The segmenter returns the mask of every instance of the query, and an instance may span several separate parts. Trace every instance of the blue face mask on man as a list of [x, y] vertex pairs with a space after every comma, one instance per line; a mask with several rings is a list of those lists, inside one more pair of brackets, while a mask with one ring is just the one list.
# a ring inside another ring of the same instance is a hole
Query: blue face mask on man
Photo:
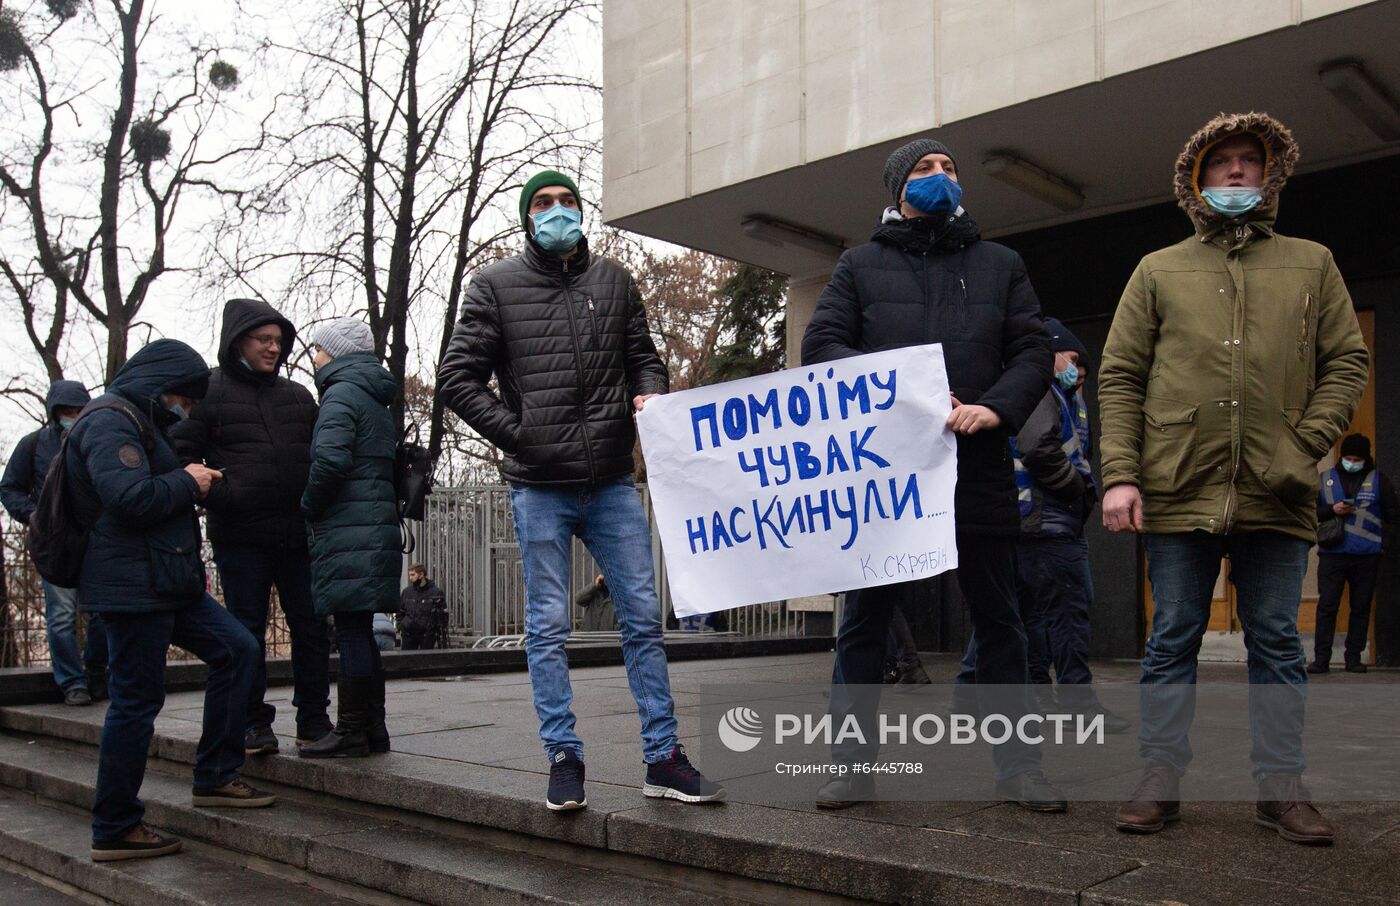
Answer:
[[1074, 362], [1068, 362], [1064, 370], [1055, 372], [1056, 378], [1063, 390], [1068, 391], [1072, 390], [1078, 381], [1079, 377], [1079, 372]]
[[1201, 195], [1210, 207], [1219, 213], [1232, 217], [1244, 214], [1256, 207], [1262, 201], [1262, 193], [1260, 187], [1232, 186], [1201, 188]]
[[581, 219], [581, 211], [557, 204], [547, 210], [533, 215], [532, 220], [534, 224], [534, 239], [545, 250], [555, 254], [561, 254], [575, 247], [582, 238]]
[[77, 420], [72, 417], [59, 417], [59, 424], [62, 430], [66, 431], [71, 429]]
[[960, 204], [962, 193], [960, 185], [944, 173], [937, 173], [930, 176], [911, 179], [906, 184], [905, 199], [910, 205], [927, 214], [948, 213], [956, 211]]
[[1349, 473], [1357, 473], [1361, 471], [1365, 465], [1364, 461], [1354, 461], [1344, 458], [1341, 462], [1342, 468]]

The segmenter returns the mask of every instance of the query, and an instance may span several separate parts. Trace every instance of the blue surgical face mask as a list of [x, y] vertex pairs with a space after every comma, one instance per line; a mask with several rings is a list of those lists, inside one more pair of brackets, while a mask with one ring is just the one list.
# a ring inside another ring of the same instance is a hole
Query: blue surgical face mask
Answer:
[[910, 205], [927, 214], [948, 213], [956, 211], [960, 204], [962, 193], [960, 185], [944, 173], [939, 173], [929, 176], [908, 180], [905, 191], [905, 199]]
[[181, 404], [172, 404], [167, 407], [169, 411], [175, 415], [178, 419], [182, 421], [188, 418], [188, 413]]
[[62, 429], [66, 431], [71, 429], [75, 423], [76, 419], [71, 417], [61, 417], [59, 420], [59, 424]]
[[1364, 468], [1365, 462], [1355, 462], [1345, 459], [1344, 458], [1341, 462], [1343, 469], [1350, 473], [1358, 473]]
[[1056, 371], [1055, 375], [1062, 389], [1066, 391], [1072, 390], [1076, 384], [1079, 378], [1079, 372], [1076, 365], [1072, 362], [1068, 362], [1064, 371]]
[[533, 215], [535, 241], [543, 248], [552, 253], [561, 254], [575, 247], [582, 238], [581, 219], [581, 212], [557, 204], [547, 210]]
[[1232, 217], [1241, 215], [1251, 210], [1262, 201], [1262, 195], [1260, 187], [1212, 187], [1201, 189], [1201, 195], [1210, 207], [1219, 213]]

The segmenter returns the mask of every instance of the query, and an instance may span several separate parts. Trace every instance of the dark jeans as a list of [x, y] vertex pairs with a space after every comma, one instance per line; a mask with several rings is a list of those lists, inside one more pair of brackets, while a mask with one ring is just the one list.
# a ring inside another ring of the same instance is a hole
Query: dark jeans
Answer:
[[1318, 598], [1316, 614], [1315, 660], [1326, 665], [1331, 657], [1336, 624], [1344, 585], [1350, 586], [1350, 613], [1345, 644], [1345, 660], [1349, 663], [1359, 661], [1367, 642], [1371, 609], [1383, 555], [1354, 555], [1321, 553], [1319, 557], [1318, 582]]
[[[1023, 687], [1027, 681], [1026, 638], [1017, 607], [1015, 580], [1015, 539], [957, 534], [959, 555], [958, 582], [970, 612], [977, 641], [975, 676], [979, 686], [995, 687], [979, 691], [985, 713], [1004, 713], [1014, 722], [1028, 709]], [[855, 714], [868, 743], [849, 741], [833, 746], [833, 761], [842, 764], [873, 761], [878, 753], [878, 731], [876, 717], [884, 656], [894, 608], [911, 604], [915, 583], [900, 583], [851, 591], [846, 594], [845, 614], [838, 637], [831, 698], [834, 726], [840, 727], [848, 715]], [[1040, 750], [1014, 739], [993, 748], [996, 777], [1003, 779], [1040, 767]]]
[[887, 645], [886, 656], [902, 671], [921, 665], [916, 644], [908, 621], [902, 608], [896, 607], [893, 611]]
[[255, 667], [248, 708], [248, 728], [271, 727], [277, 713], [274, 706], [265, 702], [266, 685], [265, 642], [271, 591], [275, 585], [291, 639], [294, 688], [293, 698], [299, 735], [328, 723], [329, 687], [329, 639], [324, 622], [315, 615], [312, 601], [309, 554], [304, 550], [266, 549], [247, 546], [221, 545], [214, 553], [227, 608], [258, 641], [265, 654]]
[[360, 677], [369, 676], [378, 671], [382, 665], [380, 651], [372, 630], [374, 613], [370, 612], [336, 613], [334, 617], [336, 643], [339, 654], [339, 675]]
[[260, 650], [250, 633], [210, 596], [204, 595], [196, 603], [176, 612], [104, 614], [111, 655], [109, 689], [110, 701], [101, 738], [92, 828], [95, 841], [119, 838], [142, 820], [145, 810], [138, 796], [142, 783], [155, 720], [164, 705], [166, 654], [173, 644], [196, 655], [210, 667], [204, 702], [203, 729], [197, 750], [193, 778], [195, 787], [219, 787], [236, 779], [243, 761], [248, 688]]
[[1192, 756], [1188, 735], [1194, 716], [1198, 653], [1208, 622], [1214, 589], [1224, 556], [1230, 559], [1229, 579], [1237, 591], [1237, 609], [1248, 654], [1249, 708], [1255, 780], [1274, 773], [1301, 773], [1305, 766], [1302, 744], [1307, 679], [1305, 654], [1296, 625], [1310, 542], [1271, 532], [1218, 535], [1199, 532], [1144, 535], [1154, 602], [1153, 628], [1147, 645], [1140, 682], [1141, 714], [1139, 753], [1145, 761], [1183, 773]]
[[429, 643], [432, 639], [433, 633], [431, 627], [413, 624], [404, 624], [401, 629], [404, 650], [418, 650], [430, 647]]

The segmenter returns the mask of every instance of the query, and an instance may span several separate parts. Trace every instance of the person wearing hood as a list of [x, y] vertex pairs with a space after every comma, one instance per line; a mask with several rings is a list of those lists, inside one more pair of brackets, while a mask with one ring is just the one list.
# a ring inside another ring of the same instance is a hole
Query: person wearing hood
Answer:
[[[43, 427], [23, 437], [13, 450], [0, 481], [0, 500], [13, 520], [22, 526], [27, 524], [37, 505], [50, 464], [60, 448], [64, 437], [90, 399], [88, 391], [79, 381], [59, 380], [50, 384], [45, 401], [46, 422]], [[45, 623], [53, 675], [67, 705], [84, 706], [104, 696], [107, 659], [107, 644], [100, 616], [89, 617], [85, 644], [80, 658], [77, 638], [78, 596], [76, 589], [63, 588], [41, 579], [45, 602]]]
[[[502, 470], [508, 484], [526, 578], [526, 652], [542, 743], [551, 767], [546, 803], [552, 811], [585, 808], [583, 743], [576, 731], [565, 646], [572, 628], [568, 597], [571, 539], [577, 533], [607, 575], [622, 629], [622, 646], [630, 687], [641, 719], [646, 796], [707, 803], [724, 798], [724, 788], [704, 778], [690, 763], [679, 741], [667, 666], [646, 515], [631, 478], [636, 437], [634, 416], [651, 398], [668, 391], [668, 376], [650, 335], [641, 295], [631, 274], [616, 262], [592, 253], [582, 229], [582, 200], [572, 178], [548, 169], [526, 181], [518, 209], [526, 237], [524, 253], [481, 269], [466, 289], [461, 314], [439, 368], [437, 392], [449, 408], [505, 454]], [[489, 385], [494, 373], [500, 393]]]
[[316, 383], [321, 402], [312, 437], [310, 474], [299, 503], [309, 529], [313, 597], [318, 618], [333, 616], [339, 663], [336, 727], [318, 741], [299, 748], [299, 756], [310, 758], [359, 757], [391, 750], [385, 720], [385, 676], [373, 630], [374, 614], [398, 611], [398, 582], [402, 568], [402, 542], [394, 471], [398, 438], [389, 407], [399, 391], [396, 381], [375, 355], [371, 330], [362, 320], [339, 318], [320, 324], [314, 332]]
[[168, 433], [207, 391], [209, 369], [198, 353], [180, 341], [162, 339], [147, 345], [130, 358], [70, 433], [65, 462], [77, 521], [90, 528], [79, 576], [79, 604], [86, 613], [102, 613], [110, 646], [110, 702], [101, 736], [92, 829], [92, 859], [109, 861], [165, 855], [180, 849], [180, 841], [145, 827], [140, 792], [156, 717], [164, 704], [166, 656], [172, 644], [192, 653], [209, 665], [201, 736], [195, 755], [193, 805], [207, 807], [264, 807], [276, 799], [240, 780], [248, 690], [259, 648], [251, 634], [207, 593], [196, 505], [220, 479], [219, 473], [201, 464], [181, 465]]
[[1390, 478], [1376, 469], [1368, 436], [1353, 433], [1341, 441], [1338, 464], [1322, 476], [1317, 509], [1319, 524], [1329, 519], [1341, 520], [1342, 530], [1340, 543], [1326, 548], [1319, 546], [1314, 660], [1306, 667], [1309, 674], [1329, 673], [1335, 628], [1344, 588], [1349, 587], [1350, 614], [1344, 650], [1345, 671], [1360, 674], [1368, 671], [1360, 659], [1367, 642], [1372, 604], [1385, 548], [1393, 541], [1394, 525], [1400, 522], [1400, 502]]
[[1300, 157], [1290, 130], [1265, 113], [1218, 115], [1192, 136], [1177, 159], [1174, 186], [1179, 204], [1195, 225], [1193, 236], [1142, 258], [1121, 297], [1105, 347], [1099, 383], [1104, 523], [1110, 531], [1143, 532], [1155, 609], [1141, 675], [1142, 715], [1138, 750], [1146, 766], [1139, 789], [1116, 817], [1121, 831], [1151, 833], [1179, 817], [1179, 782], [1192, 756], [1187, 738], [1194, 701], [1190, 690], [1222, 558], [1227, 555], [1248, 654], [1255, 782], [1260, 786], [1255, 820], [1293, 842], [1329, 844], [1334, 830], [1309, 802], [1302, 785], [1302, 696], [1266, 690], [1268, 684], [1306, 685], [1305, 654], [1296, 624], [1310, 545], [1317, 539], [1318, 464], [1350, 422], [1367, 380], [1369, 359], [1352, 303], [1331, 253], [1321, 244], [1280, 235], [1273, 229], [1280, 192]]
[[[279, 374], [292, 354], [297, 332], [291, 323], [267, 303], [252, 299], [231, 299], [225, 304], [217, 367], [211, 372], [208, 394], [172, 432], [181, 461], [204, 463], [222, 474], [204, 502], [210, 539], [226, 607], [265, 646], [271, 591], [275, 586], [290, 636], [297, 746], [322, 738], [329, 730], [329, 637], [313, 609], [305, 522], [299, 509], [310, 466], [310, 442], [318, 408], [309, 390]], [[266, 701], [266, 658], [256, 669], [249, 703], [245, 747], [250, 754], [277, 753], [279, 742], [272, 729], [277, 709]]]
[[[982, 702], [989, 712], [1020, 714], [1029, 703], [1021, 700], [1027, 680], [1027, 639], [1017, 606], [1015, 557], [1020, 518], [1009, 437], [1016, 433], [1048, 392], [1052, 360], [1038, 302], [1019, 254], [981, 238], [979, 227], [961, 204], [963, 193], [953, 152], [937, 140], [919, 139], [894, 150], [884, 168], [884, 182], [892, 200], [868, 242], [843, 252], [801, 342], [805, 366], [886, 349], [941, 342], [954, 406], [946, 424], [928, 426], [931, 432], [953, 431], [957, 442], [956, 532], [959, 557], [958, 582], [970, 609], [976, 642], [978, 697], [1005, 699]], [[876, 700], [861, 690], [878, 689], [888, 632], [895, 607], [911, 605], [916, 583], [910, 581], [848, 592], [833, 674], [832, 712], [837, 724], [855, 712], [873, 740]], [[998, 795], [1035, 811], [1064, 811], [1065, 799], [1041, 772], [1039, 750], [1015, 739], [993, 749]], [[872, 774], [853, 773], [824, 785], [816, 796], [819, 808], [844, 808], [874, 797]], [[874, 746], [837, 745], [832, 756], [841, 764], [874, 761]]]

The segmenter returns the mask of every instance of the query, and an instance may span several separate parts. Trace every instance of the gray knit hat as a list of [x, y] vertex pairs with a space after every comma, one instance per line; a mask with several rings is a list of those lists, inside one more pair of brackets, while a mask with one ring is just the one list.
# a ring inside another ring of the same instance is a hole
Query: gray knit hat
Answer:
[[346, 317], [342, 317], [323, 322], [314, 329], [313, 343], [333, 358], [356, 352], [372, 352], [374, 348], [373, 336], [368, 325], [362, 320]]
[[953, 156], [948, 148], [939, 141], [926, 139], [917, 139], [898, 148], [890, 155], [884, 168], [883, 179], [892, 196], [895, 206], [900, 203], [902, 191], [910, 173], [919, 160], [930, 154], [939, 153], [946, 155], [952, 160]]

